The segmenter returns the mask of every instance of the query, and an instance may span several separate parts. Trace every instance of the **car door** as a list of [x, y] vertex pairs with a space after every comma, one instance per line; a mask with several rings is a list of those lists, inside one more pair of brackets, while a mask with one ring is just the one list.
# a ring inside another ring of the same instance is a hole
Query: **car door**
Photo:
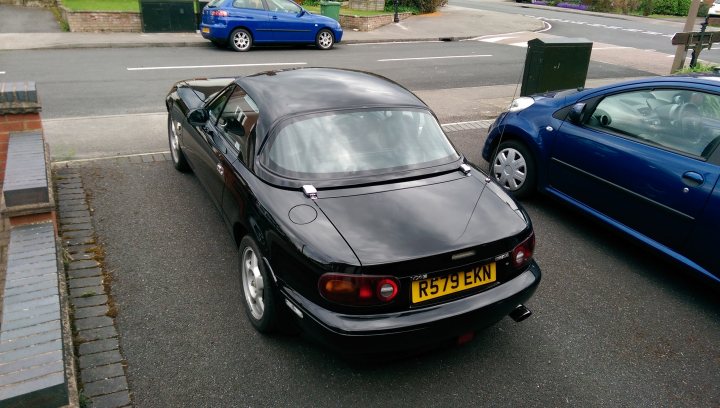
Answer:
[[268, 4], [270, 24], [272, 28], [275, 41], [280, 42], [314, 42], [317, 25], [313, 20], [313, 16], [308, 13], [302, 13], [302, 8], [290, 0], [267, 0]]
[[194, 172], [208, 192], [213, 202], [220, 208], [222, 201], [222, 195], [224, 187], [224, 179], [223, 174], [218, 167], [219, 161], [218, 156], [224, 143], [219, 135], [217, 122], [224, 108], [234, 89], [234, 86], [230, 86], [219, 93], [207, 106], [209, 119], [203, 126], [192, 126], [191, 137], [186, 140], [184, 151], [193, 165]]
[[720, 97], [700, 90], [669, 88], [665, 89], [635, 89], [586, 101], [586, 113], [581, 121], [564, 121], [558, 131], [558, 137], [552, 147], [548, 176], [550, 188], [633, 230], [675, 250], [681, 252], [718, 179], [717, 166], [707, 162], [720, 135]]
[[224, 170], [225, 180], [227, 188], [223, 198], [223, 211], [228, 221], [232, 222], [244, 219], [248, 190], [245, 178], [251, 175], [250, 165], [252, 161], [256, 128], [259, 117], [259, 109], [252, 99], [239, 85], [230, 98], [219, 120], [219, 127], [225, 146], [221, 159]]
[[234, 0], [230, 9], [228, 18], [229, 24], [233, 26], [231, 29], [242, 26], [250, 30], [253, 37], [254, 42], [264, 42], [273, 40], [272, 36], [273, 34], [270, 25], [270, 17], [263, 0]]

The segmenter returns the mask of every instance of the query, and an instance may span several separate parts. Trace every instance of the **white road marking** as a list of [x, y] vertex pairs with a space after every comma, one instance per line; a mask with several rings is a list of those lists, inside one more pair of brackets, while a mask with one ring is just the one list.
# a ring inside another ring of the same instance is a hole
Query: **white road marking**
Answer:
[[173, 66], [151, 67], [128, 67], [127, 70], [130, 71], [157, 70], [189, 69], [210, 68], [218, 68], [241, 67], [273, 66], [303, 65], [307, 65], [307, 62], [292, 62], [288, 63], [268, 63], [246, 64], [233, 64], [211, 65], [180, 66]]
[[547, 21], [543, 21], [544, 25], [546, 25], [547, 26], [543, 29], [539, 31], [536, 32], [540, 33], [545, 32], [551, 29], [552, 29], [552, 25], [548, 22]]
[[501, 37], [497, 37], [489, 38], [482, 41], [486, 42], [493, 43], [504, 40], [514, 38], [516, 37], [508, 36], [499, 36]]
[[[565, 23], [569, 23], [579, 25], [586, 25], [590, 27], [604, 28], [608, 29], [617, 30], [640, 33], [648, 35], [658, 35], [670, 38], [672, 38], [674, 34], [664, 34], [659, 32], [651, 31], [646, 31], [642, 29], [624, 28], [619, 26], [615, 26], [597, 23], [591, 23], [583, 21], [578, 21], [568, 20], [556, 18], [551, 18], [528, 15], [526, 16], [538, 19], [546, 23], [549, 21], [556, 21]], [[538, 32], [543, 32], [548, 30], [548, 29], [544, 29]]]
[[42, 119], [43, 122], [57, 122], [64, 121], [83, 120], [87, 119], [108, 118], [126, 117], [130, 115], [137, 116], [142, 116], [163, 115], [167, 114], [166, 110], [161, 112], [138, 113], [130, 114], [102, 115], [90, 116], [68, 117]]
[[0, 75], [5, 74], [7, 73], [4, 71], [0, 71]]
[[519, 47], [523, 47], [527, 48], [528, 46], [527, 42], [519, 42], [515, 43], [512, 43], [508, 45]]
[[435, 40], [424, 40], [420, 41], [392, 41], [384, 42], [362, 43], [355, 43], [347, 44], [345, 45], [354, 46], [378, 45], [384, 45], [403, 44], [426, 43], [438, 43], [443, 42], [445, 41]]
[[103, 157], [82, 159], [78, 159], [61, 161], [52, 162], [53, 167], [61, 167], [63, 164], [74, 163], [93, 162], [106, 160], [110, 160], [124, 158], [150, 156], [158, 154], [170, 153], [169, 150], [147, 153], [132, 154]]
[[482, 54], [480, 55], [471, 55], [449, 56], [427, 57], [404, 58], [390, 59], [384, 59], [376, 60], [379, 62], [406, 61], [411, 60], [420, 60], [443, 59], [466, 58], [488, 57], [492, 57], [492, 55]]
[[609, 47], [593, 47], [593, 50], [602, 50], [619, 49], [628, 49], [632, 47], [618, 46], [611, 46]]

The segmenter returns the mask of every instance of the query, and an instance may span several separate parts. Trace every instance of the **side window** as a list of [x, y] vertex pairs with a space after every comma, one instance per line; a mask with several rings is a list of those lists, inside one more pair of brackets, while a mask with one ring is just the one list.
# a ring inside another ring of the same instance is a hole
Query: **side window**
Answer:
[[239, 155], [240, 160], [247, 165], [250, 154], [249, 153], [250, 141], [255, 137], [255, 129], [259, 116], [259, 111], [256, 104], [239, 86], [234, 90], [223, 110], [218, 121], [218, 125], [221, 130], [224, 137]]
[[263, 10], [264, 8], [262, 1], [263, 0], [234, 0], [232, 5], [237, 8], [256, 9]]
[[650, 145], [654, 145], [689, 155], [708, 158], [720, 142], [720, 96], [704, 92], [685, 89], [655, 89], [629, 92], [607, 96], [599, 102], [592, 114], [586, 118], [586, 126], [607, 131]]
[[301, 9], [298, 5], [293, 2], [289, 0], [268, 0], [269, 9], [272, 11], [289, 13], [298, 14]]
[[231, 92], [234, 87], [231, 86], [222, 92], [208, 107], [208, 111], [211, 123], [216, 123], [226, 103]]

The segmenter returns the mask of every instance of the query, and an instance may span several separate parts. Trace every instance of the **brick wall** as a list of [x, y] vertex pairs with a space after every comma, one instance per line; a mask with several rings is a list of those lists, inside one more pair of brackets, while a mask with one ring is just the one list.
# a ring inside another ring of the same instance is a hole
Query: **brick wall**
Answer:
[[136, 12], [97, 12], [81, 11], [77, 12], [71, 11], [61, 6], [62, 13], [64, 18], [68, 23], [71, 32], [142, 32], [142, 26], [140, 13]]
[[36, 130], [42, 129], [40, 114], [40, 106], [37, 100], [37, 95], [34, 82], [18, 83], [0, 83], [0, 190], [4, 179], [7, 157], [8, 141], [10, 132], [16, 132]]
[[[360, 31], [370, 31], [382, 26], [393, 23], [394, 19], [394, 14], [386, 14], [388, 15], [383, 15], [367, 17], [340, 15], [340, 23], [344, 30], [352, 29], [356, 29]], [[412, 13], [399, 13], [400, 20], [410, 17]]]
[[385, 6], [385, 0], [349, 0], [349, 8], [355, 10], [364, 10], [383, 11]]

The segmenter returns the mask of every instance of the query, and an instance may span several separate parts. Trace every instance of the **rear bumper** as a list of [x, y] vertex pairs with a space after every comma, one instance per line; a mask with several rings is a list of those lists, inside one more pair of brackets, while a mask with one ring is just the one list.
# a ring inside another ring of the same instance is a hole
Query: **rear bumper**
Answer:
[[200, 28], [200, 32], [203, 38], [210, 40], [217, 40], [226, 41], [229, 36], [227, 25], [223, 24], [211, 24], [201, 23]]
[[519, 305], [527, 301], [533, 294], [541, 279], [541, 272], [537, 264], [533, 261], [528, 269], [513, 280], [481, 293], [446, 303], [420, 309], [379, 315], [351, 315], [339, 314], [320, 307], [291, 289], [284, 288], [283, 293], [289, 301], [302, 312], [303, 318], [296, 319], [301, 328], [312, 337], [344, 354], [369, 354], [422, 349], [454, 339], [463, 334], [492, 325], [506, 316]]

